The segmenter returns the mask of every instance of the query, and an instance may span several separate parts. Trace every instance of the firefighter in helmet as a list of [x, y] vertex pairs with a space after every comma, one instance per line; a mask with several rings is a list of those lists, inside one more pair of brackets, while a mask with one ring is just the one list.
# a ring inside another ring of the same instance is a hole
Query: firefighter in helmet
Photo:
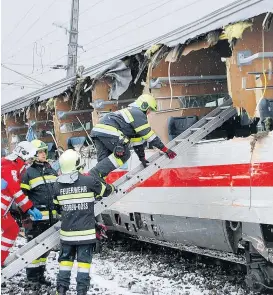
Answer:
[[68, 149], [59, 158], [60, 169], [62, 174], [58, 177], [54, 186], [54, 203], [61, 216], [62, 221], [60, 234], [61, 248], [59, 258], [59, 272], [57, 278], [57, 295], [65, 295], [70, 286], [70, 278], [75, 256], [77, 256], [78, 269], [77, 270], [77, 295], [86, 295], [90, 285], [90, 278], [89, 276], [92, 258], [92, 250], [96, 241], [95, 219], [94, 210], [94, 200], [109, 196], [114, 191], [114, 186], [106, 183], [103, 180], [99, 181], [96, 175], [92, 174], [87, 176], [80, 173], [83, 166], [80, 154], [72, 149]]
[[[56, 180], [57, 174], [55, 170], [50, 165], [47, 160], [47, 155], [48, 147], [43, 141], [36, 139], [31, 142], [37, 151], [32, 164], [22, 176], [21, 187], [24, 192], [29, 198], [35, 206], [39, 209], [42, 214], [42, 220], [36, 221], [32, 218], [26, 217], [23, 218], [23, 225], [25, 229], [27, 240], [30, 241], [38, 236], [57, 222], [56, 210], [53, 210], [53, 199], [52, 195], [53, 191], [53, 185]], [[41, 284], [50, 285], [50, 282], [46, 280], [44, 275], [46, 262], [47, 252], [40, 257], [32, 261], [32, 263], [26, 268], [27, 277], [28, 281], [37, 284]]]
[[28, 161], [34, 157], [36, 150], [31, 143], [22, 140], [15, 148], [11, 154], [1, 159], [1, 228], [2, 232], [1, 241], [1, 266], [4, 266], [4, 263], [9, 254], [9, 250], [14, 244], [19, 232], [19, 226], [13, 217], [10, 212], [11, 207], [14, 201], [17, 206], [25, 213], [31, 215], [33, 219], [37, 220], [42, 218], [42, 215], [20, 188], [20, 181], [21, 175]]
[[101, 119], [99, 123], [95, 125], [91, 132], [91, 136], [93, 139], [96, 146], [98, 163], [93, 170], [101, 177], [107, 176], [110, 172], [123, 165], [130, 157], [129, 145], [133, 147], [140, 160], [144, 167], [146, 167], [148, 162], [145, 158], [144, 145], [142, 145], [146, 142], [164, 152], [171, 159], [176, 158], [176, 153], [165, 146], [160, 139], [154, 132], [148, 122], [147, 115], [152, 111], [157, 111], [157, 103], [155, 98], [149, 94], [143, 94], [133, 103], [129, 105], [129, 107], [107, 114]]

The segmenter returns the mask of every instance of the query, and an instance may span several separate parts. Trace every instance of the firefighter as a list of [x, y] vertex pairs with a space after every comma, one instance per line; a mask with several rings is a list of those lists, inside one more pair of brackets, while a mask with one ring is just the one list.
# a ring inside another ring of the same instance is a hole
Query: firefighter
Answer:
[[62, 174], [58, 177], [54, 187], [54, 202], [61, 212], [61, 229], [60, 233], [61, 247], [59, 258], [59, 272], [57, 278], [57, 295], [65, 295], [70, 286], [70, 278], [75, 256], [77, 256], [78, 269], [77, 270], [77, 295], [86, 295], [90, 285], [90, 278], [89, 274], [92, 260], [92, 250], [96, 241], [95, 219], [94, 210], [94, 201], [110, 195], [114, 191], [114, 186], [106, 183], [103, 180], [99, 181], [97, 176], [91, 175], [85, 176], [78, 171], [82, 168], [81, 155], [72, 149], [67, 149], [60, 157], [59, 161]]
[[1, 246], [1, 264], [2, 268], [9, 253], [10, 248], [13, 246], [19, 232], [19, 227], [9, 211], [13, 201], [20, 207], [23, 212], [26, 212], [36, 220], [42, 219], [42, 215], [38, 209], [33, 206], [33, 204], [23, 192], [20, 187], [20, 174], [28, 160], [35, 156], [36, 150], [31, 143], [22, 140], [15, 148], [11, 154], [6, 157], [1, 159], [1, 227], [2, 231]]
[[156, 134], [152, 131], [147, 119], [149, 112], [157, 110], [157, 103], [154, 97], [149, 94], [143, 94], [132, 104], [130, 104], [127, 108], [107, 114], [101, 119], [99, 123], [95, 125], [91, 132], [91, 137], [93, 138], [97, 151], [97, 165], [92, 170], [104, 179], [110, 172], [123, 165], [130, 157], [129, 143], [133, 147], [140, 160], [145, 168], [149, 162], [145, 159], [144, 144], [146, 142], [164, 152], [171, 159], [176, 158], [176, 153], [165, 146]]
[[[55, 181], [58, 173], [53, 169], [47, 161], [47, 153], [48, 149], [47, 144], [37, 139], [30, 142], [37, 150], [32, 164], [22, 176], [21, 187], [24, 192], [38, 209], [42, 212], [42, 220], [36, 221], [28, 217], [24, 218], [23, 223], [25, 230], [27, 240], [30, 241], [38, 236], [58, 221], [57, 217], [56, 210], [53, 210], [53, 184]], [[27, 278], [30, 283], [50, 285], [50, 282], [46, 280], [44, 275], [46, 262], [47, 252], [40, 257], [32, 261], [32, 262], [26, 269]]]

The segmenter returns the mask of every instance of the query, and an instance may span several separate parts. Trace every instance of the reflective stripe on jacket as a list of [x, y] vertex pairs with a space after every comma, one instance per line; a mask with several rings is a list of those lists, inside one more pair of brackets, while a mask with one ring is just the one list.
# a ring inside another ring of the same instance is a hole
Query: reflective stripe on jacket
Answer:
[[[55, 183], [57, 176], [57, 172], [51, 167], [49, 163], [45, 162], [46, 163], [39, 163], [35, 161], [26, 171], [22, 176], [21, 187], [25, 194], [27, 194], [29, 198], [33, 203], [35, 207], [44, 212], [47, 212], [48, 212], [49, 208], [49, 203], [50, 201], [53, 207], [53, 184]], [[43, 214], [43, 221], [49, 219], [49, 216], [45, 213]]]
[[95, 223], [94, 206], [94, 202], [97, 197], [106, 197], [111, 194], [113, 190], [112, 186], [99, 179], [99, 178], [93, 175], [86, 176], [78, 172], [78, 178], [72, 183], [67, 183], [59, 182], [58, 179], [54, 185], [54, 203], [59, 212], [61, 211], [62, 217], [60, 236], [62, 242], [68, 244], [83, 244], [94, 243], [96, 240]]
[[91, 132], [91, 136], [95, 137], [98, 136], [116, 136], [120, 137], [124, 136], [129, 138], [132, 146], [142, 145], [145, 141], [149, 142], [153, 146], [162, 149], [164, 145], [159, 138], [154, 132], [148, 122], [146, 114], [138, 108], [134, 107], [127, 107], [127, 108], [114, 112], [107, 114], [100, 120], [99, 124], [95, 125]]

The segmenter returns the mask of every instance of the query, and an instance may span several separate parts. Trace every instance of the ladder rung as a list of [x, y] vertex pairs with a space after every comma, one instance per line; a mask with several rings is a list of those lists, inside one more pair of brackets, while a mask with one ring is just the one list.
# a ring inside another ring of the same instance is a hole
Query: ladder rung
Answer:
[[183, 139], [179, 139], [175, 140], [175, 144], [176, 142], [177, 144], [183, 142], [185, 140]]
[[206, 117], [205, 119], [209, 121], [215, 119], [215, 117]]
[[230, 108], [230, 106], [221, 106], [220, 109], [223, 110]]
[[196, 128], [192, 128], [189, 130], [193, 131], [197, 131], [201, 129], [202, 128], [198, 127]]
[[126, 178], [129, 179], [131, 179], [133, 176], [134, 175], [126, 174]]

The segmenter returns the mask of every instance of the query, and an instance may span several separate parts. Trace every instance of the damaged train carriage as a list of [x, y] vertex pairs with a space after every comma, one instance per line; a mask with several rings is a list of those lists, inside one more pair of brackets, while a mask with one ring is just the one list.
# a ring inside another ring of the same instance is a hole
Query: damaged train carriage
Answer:
[[[88, 133], [100, 116], [125, 107], [142, 93], [150, 92], [157, 98], [158, 112], [149, 115], [149, 120], [154, 130], [166, 144], [182, 134], [189, 132], [194, 124], [198, 124], [206, 115], [232, 100], [235, 111], [231, 119], [223, 120], [222, 126], [207, 134], [203, 140], [183, 153], [178, 151], [177, 159], [160, 168], [101, 214], [101, 220], [112, 230], [122, 232], [155, 242], [167, 242], [171, 245], [187, 245], [187, 249], [204, 249], [218, 250], [228, 253], [237, 253], [241, 247], [245, 252], [248, 269], [247, 282], [254, 290], [260, 290], [265, 286], [273, 286], [273, 198], [273, 135], [272, 130], [273, 108], [272, 70], [273, 52], [273, 41], [272, 14], [263, 12], [267, 10], [255, 2], [255, 13], [252, 6], [239, 1], [220, 10], [225, 17], [210, 20], [211, 14], [195, 24], [172, 32], [167, 36], [161, 36], [158, 42], [144, 53], [137, 49], [134, 54], [125, 54], [95, 77], [84, 77], [80, 75], [70, 80], [63, 80], [25, 97], [16, 104], [12, 102], [4, 106], [3, 124], [7, 135], [6, 146], [10, 148], [27, 133], [26, 122], [52, 147], [55, 143], [51, 135], [55, 132], [56, 144], [64, 149], [72, 146], [77, 149], [89, 144], [83, 125]], [[109, 175], [107, 181], [114, 182], [140, 163], [133, 154], [127, 165]], [[84, 156], [89, 170], [94, 163], [94, 148]], [[146, 157], [156, 153], [147, 146]], [[73, 79], [76, 84], [69, 87]], [[264, 13], [251, 18], [256, 13]], [[266, 0], [260, 2], [265, 5]]]
[[[272, 73], [273, 51], [273, 37], [272, 14], [263, 14], [251, 19], [226, 26], [223, 30], [213, 31], [171, 49], [163, 45], [152, 47], [146, 54], [146, 70], [147, 76], [144, 91], [149, 88], [158, 101], [158, 112], [149, 115], [149, 120], [155, 132], [160, 136], [164, 143], [168, 143], [214, 109], [230, 98], [238, 113], [184, 154], [179, 154], [178, 158], [162, 168], [101, 214], [103, 222], [112, 230], [121, 232], [154, 242], [169, 242], [169, 245], [185, 245], [234, 253], [238, 253], [239, 249], [244, 249], [248, 266], [247, 282], [249, 286], [258, 291], [267, 286], [272, 286], [273, 280], [273, 177], [273, 134], [272, 130], [273, 108], [273, 80]], [[109, 175], [108, 180], [112, 182], [139, 164], [138, 160], [134, 156], [128, 162], [128, 170], [119, 169]], [[145, 154], [152, 155], [155, 151], [147, 149]], [[92, 114], [98, 116], [100, 111]]]

